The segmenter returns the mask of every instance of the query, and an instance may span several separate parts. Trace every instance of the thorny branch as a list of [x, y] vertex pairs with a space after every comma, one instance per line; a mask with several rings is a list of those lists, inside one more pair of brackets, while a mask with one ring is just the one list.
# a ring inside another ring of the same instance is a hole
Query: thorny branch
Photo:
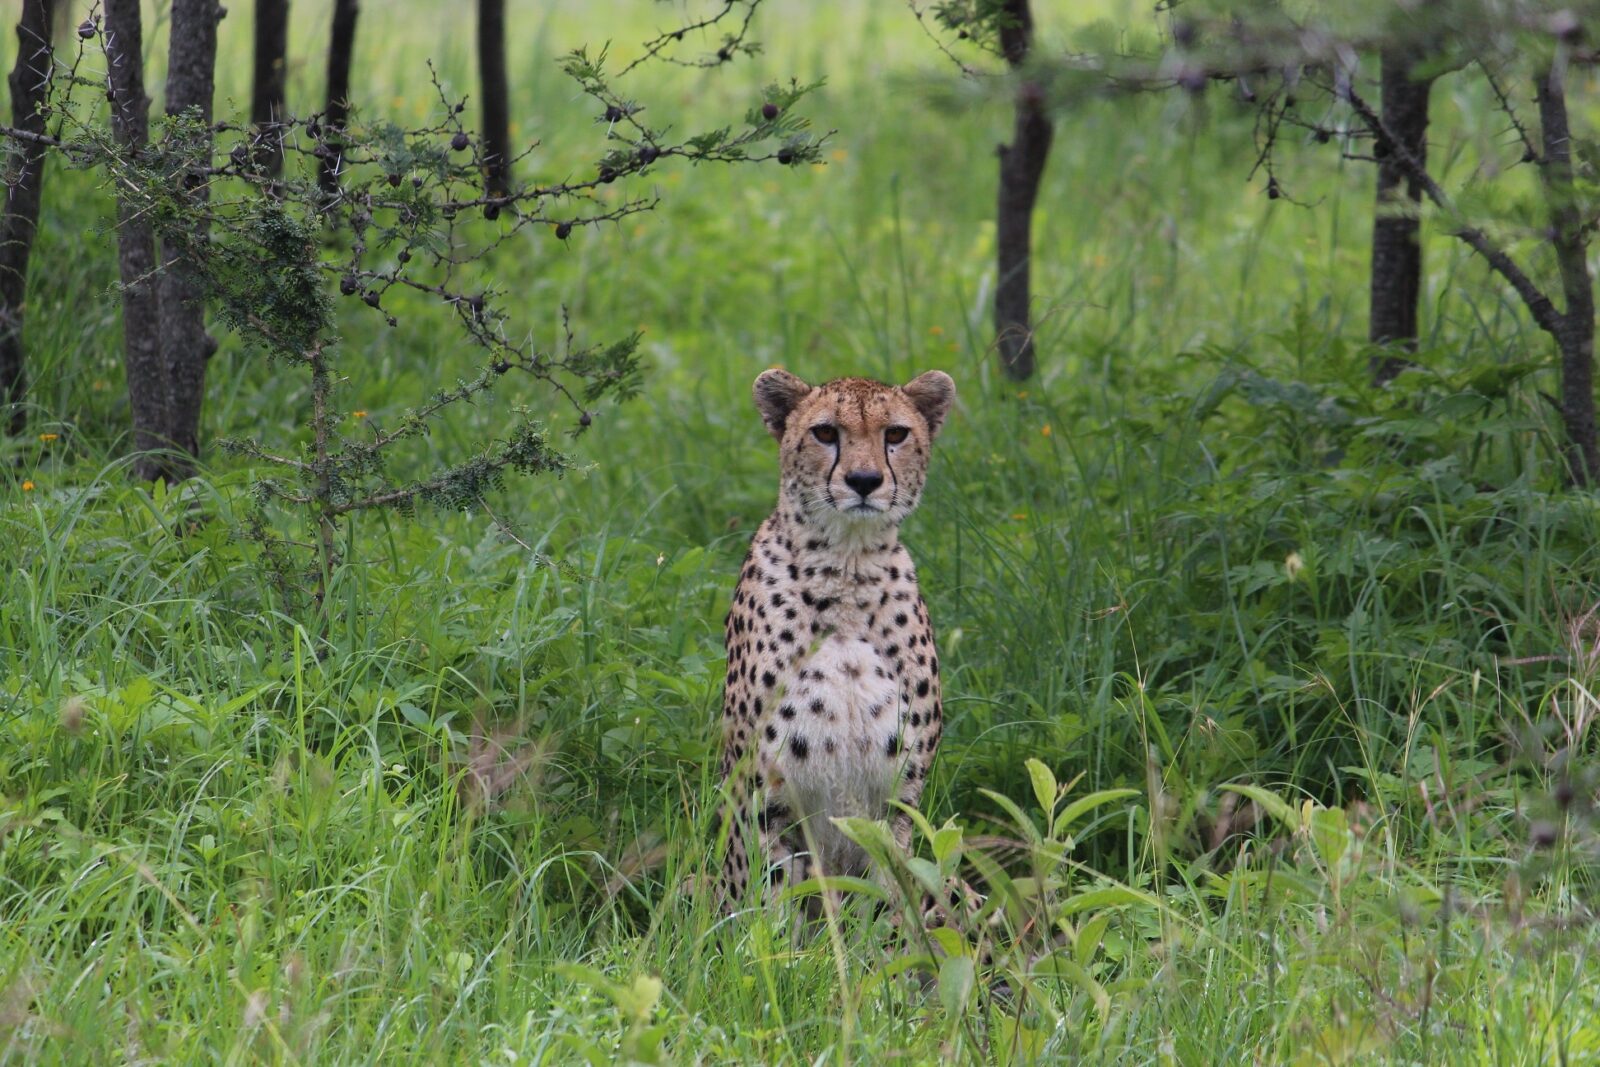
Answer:
[[[751, 53], [759, 47], [746, 41], [752, 20], [763, 0], [723, 0], [721, 8], [712, 14], [680, 26], [675, 30], [663, 32], [643, 43], [644, 53], [617, 73], [619, 79], [646, 62], [657, 60], [685, 67], [707, 68], [719, 66], [728, 62], [739, 52]], [[738, 27], [731, 33], [725, 34], [722, 42], [714, 56], [693, 60], [683, 60], [667, 54], [673, 45], [682, 41], [687, 35], [716, 27], [742, 6], [744, 13]]]

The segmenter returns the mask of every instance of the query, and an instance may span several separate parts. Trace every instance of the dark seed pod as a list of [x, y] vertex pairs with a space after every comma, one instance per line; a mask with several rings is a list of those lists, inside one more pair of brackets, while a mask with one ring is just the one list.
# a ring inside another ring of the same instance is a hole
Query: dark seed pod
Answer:
[[77, 33], [80, 38], [86, 40], [92, 38], [96, 32], [96, 27], [91, 19], [86, 19], [77, 26]]
[[564, 241], [570, 237], [574, 226], [569, 222], [562, 222], [557, 225], [555, 229], [555, 236], [560, 240]]
[[499, 216], [500, 212], [500, 205], [496, 202], [490, 202], [484, 206], [484, 216], [487, 220], [492, 221], [496, 220]]
[[1330, 142], [1332, 138], [1332, 131], [1319, 127], [1314, 134], [1314, 138], [1318, 144], [1326, 144]]
[[401, 249], [397, 254], [397, 260], [403, 264], [409, 262], [411, 255], [410, 251], [406, 249]]
[[508, 372], [512, 365], [507, 360], [500, 360], [493, 365], [493, 369], [496, 374], [502, 375]]
[[369, 306], [375, 308], [379, 307], [380, 301], [380, 296], [378, 292], [370, 290], [364, 293], [363, 298], [364, 302]]
[[1530, 828], [1530, 839], [1533, 846], [1537, 848], [1548, 848], [1554, 845], [1558, 838], [1558, 830], [1554, 823], [1546, 820], [1536, 820]]
[[610, 167], [602, 167], [599, 172], [598, 177], [599, 182], [606, 184], [612, 183], [617, 176], [615, 170]]
[[424, 182], [423, 178], [420, 176], [413, 176], [412, 183], [414, 189], [420, 189]]
[[614, 105], [607, 107], [603, 115], [604, 121], [613, 123], [621, 120], [625, 114], [622, 109]]
[[587, 412], [583, 412], [580, 416], [579, 421], [580, 426], [587, 427], [591, 425], [592, 421], [591, 415]]
[[463, 151], [469, 146], [470, 140], [467, 134], [463, 131], [458, 131], [452, 138], [450, 144], [453, 151]]
[[390, 187], [399, 187], [402, 181], [402, 176], [397, 173], [391, 173], [387, 175], [387, 181]]
[[764, 119], [770, 121], [776, 119], [780, 113], [779, 107], [775, 103], [769, 102], [763, 105], [761, 112]]
[[1275, 178], [1270, 178], [1267, 186], [1266, 195], [1271, 200], [1279, 199], [1281, 195], [1281, 191]]
[[466, 298], [466, 302], [471, 311], [476, 315], [482, 314], [484, 306], [484, 301], [482, 295], [475, 295], [470, 297]]
[[1563, 811], [1569, 808], [1573, 801], [1575, 793], [1572, 783], [1569, 779], [1564, 779], [1557, 784], [1554, 793], [1554, 800]]
[[781, 165], [789, 165], [795, 160], [795, 154], [792, 149], [786, 147], [778, 151], [776, 156], [777, 162]]
[[1285, 109], [1295, 108], [1297, 101], [1293, 94], [1289, 94], [1285, 96], [1283, 105]]
[[652, 163], [659, 157], [660, 153], [659, 149], [652, 145], [647, 145], [639, 149], [637, 156], [639, 163], [646, 166]]
[[341, 279], [340, 286], [341, 293], [346, 296], [353, 295], [359, 287], [358, 283], [353, 276], [347, 275]]
[[465, 108], [465, 103], [458, 103], [454, 109], [454, 114], [458, 115], [464, 112]]
[[732, 54], [729, 48], [723, 47], [717, 53], [719, 61], [726, 62], [730, 59]]
[[244, 145], [240, 144], [235, 146], [230, 152], [229, 157], [231, 162], [238, 167], [242, 167], [246, 165], [249, 159], [249, 154]]

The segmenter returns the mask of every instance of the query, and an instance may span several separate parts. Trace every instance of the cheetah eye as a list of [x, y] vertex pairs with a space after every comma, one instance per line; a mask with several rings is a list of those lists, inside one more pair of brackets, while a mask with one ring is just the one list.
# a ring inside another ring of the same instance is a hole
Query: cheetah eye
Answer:
[[812, 433], [818, 442], [827, 445], [832, 445], [838, 443], [838, 432], [835, 426], [824, 424], [820, 424], [812, 428]]
[[902, 426], [891, 426], [885, 432], [885, 440], [890, 445], [897, 445], [903, 443], [906, 439], [909, 433], [909, 428]]

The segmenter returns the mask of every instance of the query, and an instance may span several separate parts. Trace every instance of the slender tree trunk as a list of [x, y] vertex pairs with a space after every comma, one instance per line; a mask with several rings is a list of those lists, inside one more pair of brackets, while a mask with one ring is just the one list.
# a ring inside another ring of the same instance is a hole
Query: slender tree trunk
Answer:
[[[1404, 354], [1416, 351], [1422, 263], [1420, 240], [1420, 206], [1423, 194], [1420, 183], [1409, 175], [1392, 146], [1384, 146], [1379, 156], [1370, 279], [1369, 339], [1375, 344], [1392, 346], [1397, 351], [1373, 355], [1369, 369], [1375, 386], [1385, 384], [1410, 363]], [[1423, 56], [1419, 48], [1401, 46], [1381, 53], [1381, 109], [1383, 124], [1419, 165], [1426, 167], [1426, 139], [1431, 79], [1416, 77], [1413, 72]]]
[[285, 89], [289, 0], [256, 0], [254, 35], [254, 63], [252, 83], [251, 119], [256, 131], [255, 159], [270, 175], [277, 176], [281, 171], [283, 157], [281, 131], [277, 125], [285, 114]]
[[354, 40], [359, 7], [358, 0], [335, 0], [327, 73], [327, 92], [324, 124], [328, 130], [324, 140], [330, 152], [322, 157], [318, 180], [323, 189], [331, 193], [337, 191], [343, 144], [342, 131], [348, 119], [350, 87]]
[[1565, 96], [1565, 59], [1561, 57], [1540, 73], [1536, 88], [1543, 152], [1540, 169], [1550, 213], [1552, 237], [1566, 305], [1556, 320], [1553, 333], [1561, 355], [1561, 411], [1566, 434], [1566, 457], [1569, 479], [1574, 485], [1593, 486], [1600, 478], [1600, 448], [1597, 444], [1593, 365], [1595, 329], [1595, 304], [1587, 257], [1588, 231], [1574, 189], [1571, 136]]
[[[1030, 307], [1031, 220], [1053, 136], [1053, 127], [1042, 88], [1036, 82], [1025, 80], [1019, 85], [1014, 104], [1015, 116], [1011, 143], [998, 146], [999, 174], [997, 205], [998, 277], [995, 298], [997, 341], [1004, 371], [1015, 380], [1032, 376], [1036, 362]], [[1033, 24], [1028, 0], [1003, 0], [1006, 21], [1000, 31], [1001, 48], [1010, 67], [1016, 71], [1025, 65], [1032, 44]]]
[[509, 192], [511, 177], [510, 169], [512, 154], [510, 146], [508, 90], [504, 34], [504, 0], [478, 0], [477, 40], [482, 94], [482, 156], [486, 191], [492, 195], [504, 195]]
[[206, 241], [208, 228], [204, 216], [209, 194], [204, 168], [210, 163], [212, 140], [209, 128], [212, 112], [218, 22], [223, 15], [218, 0], [173, 0], [165, 110], [169, 116], [188, 115], [205, 125], [181, 146], [196, 168], [183, 178], [181, 194], [187, 201], [187, 220], [162, 240], [164, 268], [159, 279], [159, 343], [167, 371], [169, 436], [176, 450], [165, 473], [168, 480], [180, 480], [193, 474], [192, 458], [199, 456], [199, 422], [203, 402], [206, 365], [218, 345], [205, 329], [206, 302], [203, 278], [189, 250]]
[[[6, 147], [10, 157], [5, 163], [4, 214], [0, 219], [0, 424], [7, 433], [20, 434], [27, 424], [23, 402], [26, 391], [25, 360], [23, 337], [27, 269], [41, 201], [45, 145], [13, 140]], [[51, 46], [52, 0], [24, 0], [17, 29], [18, 47], [16, 63], [9, 77], [13, 127], [35, 133], [45, 133], [44, 107], [51, 77], [53, 57]]]
[[[132, 470], [136, 479], [151, 480], [164, 476], [165, 462], [158, 452], [173, 445], [167, 435], [167, 378], [158, 340], [159, 318], [154, 235], [142, 203], [124, 193], [118, 199], [119, 262], [122, 291], [125, 364], [136, 456]], [[142, 60], [142, 31], [139, 0], [106, 0], [103, 26], [113, 135], [122, 149], [131, 154], [141, 154], [147, 149], [149, 100], [144, 91]]]

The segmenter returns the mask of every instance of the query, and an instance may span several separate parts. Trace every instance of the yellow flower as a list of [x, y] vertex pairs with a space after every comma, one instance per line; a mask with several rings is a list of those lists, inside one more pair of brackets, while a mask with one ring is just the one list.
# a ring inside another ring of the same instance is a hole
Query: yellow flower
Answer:
[[1021, 390], [1016, 395], [1018, 400], [1026, 399], [1029, 394], [1027, 390]]
[[21, 487], [24, 492], [33, 491], [35, 488], [35, 483], [30, 480], [24, 480]]
[[831, 154], [831, 158], [836, 162], [843, 162], [848, 159], [848, 151], [841, 149], [836, 149]]
[[1052, 427], [1047, 424], [1042, 426], [1041, 431], [1041, 435], [1047, 437], [1051, 436], [1052, 432]]
[[59, 435], [55, 433], [42, 433], [38, 435], [38, 439], [42, 442], [47, 443], [55, 441], [59, 439]]
[[929, 334], [932, 336], [940, 336], [945, 332], [941, 326], [936, 325], [929, 328]]
[[352, 412], [353, 417], [357, 419], [365, 419], [368, 413], [364, 410], [357, 410]]
[[1019, 513], [1021, 512], [1011, 514], [1011, 518], [1016, 521], [1024, 521], [1027, 517], [1026, 513]]

